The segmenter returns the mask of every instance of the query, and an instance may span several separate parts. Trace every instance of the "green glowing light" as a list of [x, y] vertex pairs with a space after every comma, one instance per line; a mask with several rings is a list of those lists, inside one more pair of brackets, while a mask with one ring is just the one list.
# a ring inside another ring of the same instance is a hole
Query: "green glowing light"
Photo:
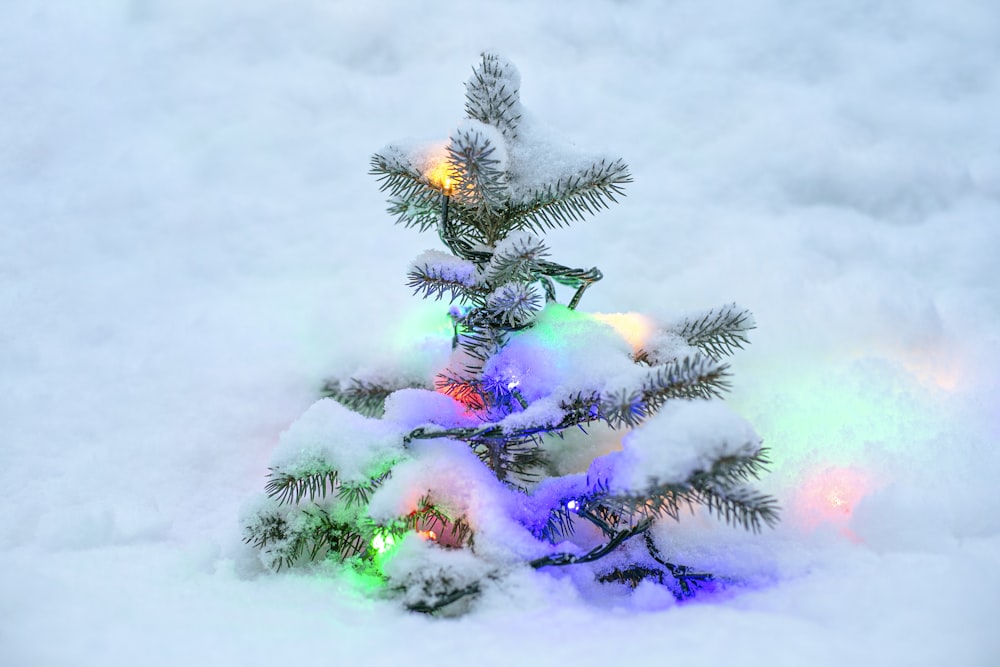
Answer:
[[383, 555], [395, 546], [396, 542], [395, 537], [390, 533], [386, 532], [384, 533], [377, 533], [372, 540], [371, 545], [374, 551], [379, 555]]

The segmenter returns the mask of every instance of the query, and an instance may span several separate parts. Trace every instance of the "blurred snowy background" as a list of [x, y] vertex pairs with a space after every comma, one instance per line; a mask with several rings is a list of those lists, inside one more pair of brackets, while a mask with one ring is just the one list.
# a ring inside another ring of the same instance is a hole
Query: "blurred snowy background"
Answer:
[[[808, 2], [795, 0], [472, 2], [212, 0], [5, 1], [0, 6], [0, 486], [0, 665], [263, 665], [301, 660], [431, 665], [736, 663], [747, 665], [1000, 665], [1000, 505], [996, 494], [1000, 449], [1000, 5], [989, 0]], [[407, 262], [437, 239], [394, 227], [368, 168], [368, 156], [391, 140], [444, 138], [462, 116], [463, 82], [485, 48], [506, 54], [522, 71], [522, 99], [538, 120], [581, 147], [620, 154], [636, 178], [620, 206], [549, 237], [556, 262], [600, 267], [607, 277], [583, 299], [586, 310], [664, 315], [737, 301], [758, 317], [752, 346], [736, 358], [732, 405], [758, 427], [776, 461], [764, 487], [782, 498], [784, 522], [760, 536], [686, 520], [669, 536], [677, 553], [724, 566], [749, 582], [720, 599], [677, 606], [653, 595], [595, 603], [555, 576], [531, 576], [460, 621], [435, 621], [362, 597], [344, 581], [301, 574], [245, 578], [240, 567], [238, 511], [259, 490], [276, 437], [309, 406], [323, 377], [400, 349], [410, 330], [432, 312], [403, 286]]]

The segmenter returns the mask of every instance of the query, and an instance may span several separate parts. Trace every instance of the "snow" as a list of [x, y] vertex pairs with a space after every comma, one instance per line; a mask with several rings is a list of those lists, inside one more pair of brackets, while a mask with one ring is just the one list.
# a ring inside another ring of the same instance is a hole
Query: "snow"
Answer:
[[[264, 664], [329, 656], [378, 664], [502, 664], [516, 650], [526, 664], [615, 664], [650, 660], [759, 665], [996, 665], [1000, 644], [993, 627], [1000, 614], [1000, 522], [993, 474], [1000, 464], [1000, 290], [1000, 124], [1000, 9], [986, 0], [808, 3], [774, 0], [719, 3], [653, 2], [454, 3], [161, 0], [32, 3], [14, 0], [0, 4], [0, 484], [0, 663], [7, 665]], [[447, 359], [448, 319], [441, 339], [418, 327], [443, 305], [417, 303], [404, 283], [409, 259], [433, 239], [393, 225], [367, 164], [372, 151], [403, 136], [440, 141], [459, 124], [469, 68], [488, 47], [517, 64], [530, 117], [587, 148], [625, 157], [635, 178], [621, 204], [545, 238], [554, 262], [600, 268], [606, 277], [587, 291], [580, 308], [590, 312], [645, 312], [656, 320], [736, 300], [756, 314], [750, 347], [736, 355], [730, 406], [760, 433], [775, 463], [763, 486], [782, 500], [783, 524], [756, 536], [692, 515], [656, 536], [679, 562], [702, 562], [748, 582], [702, 602], [676, 605], [645, 589], [631, 597], [581, 589], [572, 571], [515, 574], [462, 619], [444, 622], [403, 613], [391, 602], [370, 599], [348, 578], [317, 570], [253, 576], [240, 547], [239, 508], [261, 490], [279, 435], [310, 408], [324, 379], [356, 367], [433, 366], [420, 349]]]
[[479, 279], [479, 271], [473, 262], [459, 258], [451, 254], [437, 250], [429, 249], [421, 253], [411, 264], [411, 271], [418, 270], [437, 279], [458, 283], [470, 287], [475, 286]]
[[594, 462], [597, 467], [588, 476], [617, 492], [647, 489], [659, 484], [683, 483], [693, 472], [710, 470], [713, 461], [726, 456], [752, 457], [760, 448], [760, 440], [750, 424], [719, 400], [705, 401], [672, 401], [622, 439], [622, 452], [614, 452]]
[[395, 391], [386, 398], [384, 420], [395, 424], [408, 433], [418, 427], [432, 424], [447, 428], [478, 424], [477, 420], [468, 411], [466, 407], [451, 397], [440, 392], [424, 389], [408, 388]]
[[399, 423], [366, 417], [350, 410], [331, 398], [326, 398], [317, 401], [280, 436], [279, 443], [272, 456], [270, 465], [284, 473], [299, 476], [326, 471], [325, 466], [332, 466], [341, 482], [347, 484], [359, 484], [381, 475], [392, 462], [406, 458], [403, 439], [408, 431]]

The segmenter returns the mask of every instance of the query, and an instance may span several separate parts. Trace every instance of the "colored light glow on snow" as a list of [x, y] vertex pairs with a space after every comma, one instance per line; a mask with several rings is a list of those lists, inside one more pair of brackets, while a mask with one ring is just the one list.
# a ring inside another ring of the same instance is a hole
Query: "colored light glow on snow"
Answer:
[[851, 539], [856, 539], [846, 528], [857, 505], [865, 495], [871, 492], [873, 485], [870, 475], [856, 467], [828, 467], [807, 473], [803, 478], [799, 489], [795, 496], [792, 506], [796, 515], [804, 526], [814, 528], [824, 524], [839, 526]]
[[775, 471], [815, 464], [817, 460], [830, 465], [849, 466], [862, 460], [871, 449], [901, 453], [916, 442], [925, 440], [940, 430], [941, 414], [934, 399], [900, 365], [882, 360], [861, 360], [816, 368], [791, 368], [781, 372], [771, 368], [768, 372], [769, 387], [736, 386], [733, 396], [734, 407], [751, 421], [770, 449]]
[[395, 349], [412, 353], [415, 344], [430, 342], [442, 344], [451, 340], [453, 333], [453, 323], [447, 312], [443, 312], [440, 303], [420, 301], [414, 301], [407, 309], [404, 317], [394, 333], [392, 341]]
[[631, 345], [634, 351], [638, 351], [646, 345], [655, 330], [655, 323], [648, 317], [639, 313], [630, 312], [626, 313], [591, 313], [594, 318], [609, 325]]
[[942, 344], [928, 344], [907, 349], [901, 352], [902, 364], [922, 385], [950, 393], [958, 390], [963, 382], [966, 372], [956, 355]]
[[380, 555], [383, 555], [393, 547], [394, 547], [396, 542], [394, 536], [390, 533], [386, 532], [384, 533], [376, 533], [371, 543], [372, 548]]

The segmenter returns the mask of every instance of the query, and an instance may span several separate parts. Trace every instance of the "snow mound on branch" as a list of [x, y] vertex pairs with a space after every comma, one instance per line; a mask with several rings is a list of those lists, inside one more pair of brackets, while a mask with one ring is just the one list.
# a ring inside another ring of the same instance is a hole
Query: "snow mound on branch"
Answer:
[[420, 426], [435, 425], [446, 428], [471, 425], [477, 422], [464, 405], [447, 395], [432, 390], [409, 388], [394, 392], [386, 399], [383, 420], [394, 422], [406, 430], [412, 430]]
[[500, 130], [492, 125], [473, 119], [462, 119], [450, 136], [450, 150], [456, 150], [463, 146], [479, 150], [488, 150], [492, 149], [487, 158], [494, 161], [493, 168], [502, 172], [507, 172], [509, 163], [508, 144]]
[[474, 263], [444, 252], [435, 250], [426, 250], [411, 262], [411, 271], [417, 270], [444, 280], [454, 281], [469, 287], [475, 286], [479, 279], [479, 271]]
[[405, 432], [398, 424], [365, 417], [348, 409], [333, 399], [321, 399], [315, 403], [283, 433], [271, 461], [271, 467], [292, 474], [309, 474], [331, 467], [336, 470], [340, 481], [344, 483], [366, 482], [380, 475], [389, 464], [404, 457], [403, 436]]
[[[407, 533], [383, 564], [383, 572], [389, 579], [390, 587], [401, 587], [404, 592], [402, 600], [405, 605], [411, 607], [434, 606], [454, 591], [477, 585], [489, 576], [492, 565], [478, 558], [469, 549], [444, 549], [411, 533]], [[451, 614], [462, 611], [449, 609]]]
[[540, 555], [540, 545], [526, 529], [514, 520], [513, 504], [521, 502], [482, 462], [465, 443], [445, 438], [410, 443], [414, 457], [395, 466], [390, 477], [372, 494], [368, 509], [369, 516], [377, 522], [389, 522], [407, 515], [419, 507], [421, 500], [425, 498], [452, 520], [464, 517], [475, 533], [476, 555], [494, 562], [513, 563]]
[[508, 384], [516, 386], [529, 403], [548, 395], [562, 396], [581, 391], [601, 391], [608, 387], [612, 388], [640, 377], [645, 372], [631, 361], [631, 346], [612, 327], [590, 315], [576, 311], [555, 303], [549, 303], [538, 315], [532, 328], [513, 334], [508, 344], [487, 363], [483, 373], [503, 378]]
[[555, 183], [572, 179], [601, 161], [614, 162], [618, 156], [607, 153], [582, 150], [558, 134], [555, 129], [536, 119], [529, 111], [525, 111], [519, 122], [517, 140], [509, 143], [510, 166], [507, 177], [514, 201], [529, 201], [536, 193]]
[[694, 472], [710, 469], [714, 460], [728, 456], [751, 456], [759, 451], [761, 440], [750, 424], [719, 400], [671, 401], [655, 415], [625, 436], [622, 442], [623, 449], [595, 460], [587, 474], [590, 480], [608, 484], [613, 492], [627, 492], [662, 484], [684, 483]]

